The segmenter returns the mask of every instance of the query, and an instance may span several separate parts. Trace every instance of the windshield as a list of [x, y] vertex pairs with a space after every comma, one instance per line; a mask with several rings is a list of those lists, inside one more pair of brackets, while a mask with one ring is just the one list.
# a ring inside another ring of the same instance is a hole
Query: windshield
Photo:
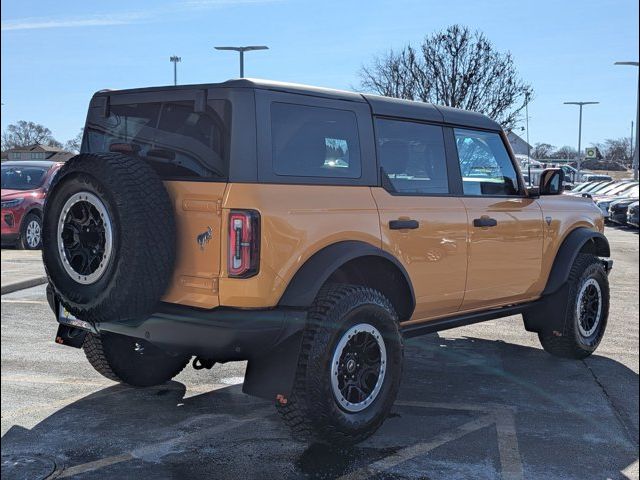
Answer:
[[573, 191], [580, 192], [590, 188], [594, 187], [594, 182], [586, 182], [576, 187]]
[[612, 188], [614, 188], [616, 184], [613, 182], [605, 182], [605, 183], [591, 190], [588, 191], [591, 193], [599, 193], [597, 194], [605, 193]]
[[613, 195], [620, 193], [626, 192], [628, 190], [633, 188], [635, 184], [631, 183], [626, 183], [618, 185], [616, 188], [611, 189], [608, 193], [608, 194]]
[[19, 190], [32, 190], [41, 186], [43, 182], [46, 173], [48, 169], [40, 167], [2, 166], [1, 173], [1, 179], [2, 189]]

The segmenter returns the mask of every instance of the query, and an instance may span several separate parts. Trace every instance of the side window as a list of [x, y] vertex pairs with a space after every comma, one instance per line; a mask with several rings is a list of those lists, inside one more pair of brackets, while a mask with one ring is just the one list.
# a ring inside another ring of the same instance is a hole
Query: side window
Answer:
[[283, 176], [359, 178], [361, 174], [361, 161], [356, 116], [352, 111], [329, 108], [298, 105], [275, 102], [271, 104], [271, 123], [273, 167], [275, 174]]
[[499, 134], [490, 132], [485, 132], [463, 129], [455, 129], [455, 136], [463, 183], [463, 191], [465, 195], [510, 196], [518, 195], [519, 191], [518, 181], [515, 169]]
[[376, 119], [376, 132], [379, 163], [394, 190], [399, 193], [414, 194], [449, 194], [446, 160], [442, 127], [412, 122], [382, 119]]

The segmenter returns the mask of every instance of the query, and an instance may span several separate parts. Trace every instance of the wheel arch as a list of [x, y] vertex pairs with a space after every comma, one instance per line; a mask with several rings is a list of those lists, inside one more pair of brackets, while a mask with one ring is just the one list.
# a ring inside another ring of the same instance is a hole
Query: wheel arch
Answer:
[[368, 243], [357, 241], [343, 241], [325, 247], [311, 256], [293, 276], [279, 302], [279, 306], [298, 307], [309, 307], [324, 284], [328, 282], [357, 284], [376, 289], [388, 297], [395, 309], [400, 320], [408, 320], [413, 313], [415, 306], [415, 295], [409, 275], [401, 263], [389, 253]]
[[583, 253], [587, 253], [602, 257], [610, 257], [610, 247], [607, 238], [601, 233], [585, 227], [580, 227], [573, 230], [566, 236], [556, 254], [552, 268], [545, 288], [542, 295], [549, 295], [558, 291], [566, 282], [568, 278], [573, 264], [578, 254]]

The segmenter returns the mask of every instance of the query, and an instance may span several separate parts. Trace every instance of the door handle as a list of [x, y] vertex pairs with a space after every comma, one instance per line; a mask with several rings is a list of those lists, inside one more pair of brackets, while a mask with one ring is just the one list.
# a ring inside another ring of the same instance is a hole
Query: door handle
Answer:
[[416, 220], [390, 220], [389, 223], [389, 227], [391, 230], [414, 229], [419, 228], [419, 222]]
[[473, 222], [473, 226], [476, 227], [484, 228], [493, 227], [497, 226], [497, 220], [493, 218], [487, 216], [483, 216], [480, 218], [474, 219]]

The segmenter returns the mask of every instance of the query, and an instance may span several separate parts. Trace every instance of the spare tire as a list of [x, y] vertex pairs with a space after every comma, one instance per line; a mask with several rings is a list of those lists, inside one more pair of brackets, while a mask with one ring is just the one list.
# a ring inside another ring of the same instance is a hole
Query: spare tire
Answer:
[[62, 305], [75, 316], [86, 321], [97, 322], [146, 318], [151, 314], [167, 287], [173, 271], [175, 251], [175, 223], [172, 202], [158, 175], [146, 162], [137, 158], [115, 153], [101, 154], [80, 154], [67, 161], [55, 177], [45, 201], [43, 231], [43, 259], [49, 282]]

